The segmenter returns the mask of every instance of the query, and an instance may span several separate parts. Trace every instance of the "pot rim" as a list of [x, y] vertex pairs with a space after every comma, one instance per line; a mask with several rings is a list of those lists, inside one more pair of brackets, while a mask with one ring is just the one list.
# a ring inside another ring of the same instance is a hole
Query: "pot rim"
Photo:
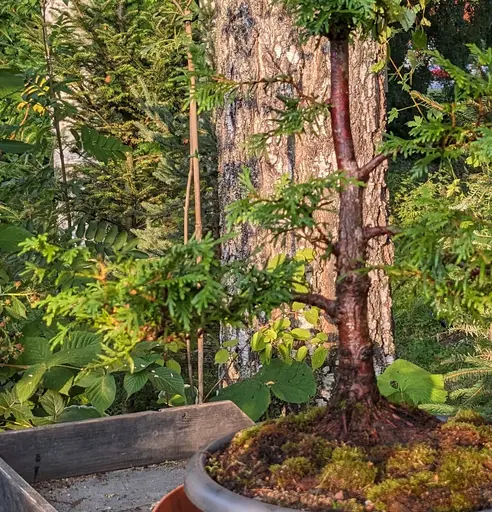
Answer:
[[206, 463], [210, 454], [224, 447], [231, 442], [236, 432], [234, 432], [220, 438], [206, 446], [202, 448], [193, 456], [188, 464], [184, 485], [186, 494], [192, 503], [204, 512], [296, 512], [292, 509], [276, 506], [237, 494], [220, 485], [209, 476], [205, 469]]
[[[299, 512], [299, 509], [284, 508], [241, 495], [233, 492], [220, 485], [209, 476], [205, 468], [208, 457], [213, 453], [223, 448], [230, 443], [237, 432], [233, 432], [216, 440], [200, 449], [190, 460], [187, 466], [184, 485], [186, 495], [192, 503], [204, 512]], [[492, 509], [486, 509], [478, 512], [492, 512]]]

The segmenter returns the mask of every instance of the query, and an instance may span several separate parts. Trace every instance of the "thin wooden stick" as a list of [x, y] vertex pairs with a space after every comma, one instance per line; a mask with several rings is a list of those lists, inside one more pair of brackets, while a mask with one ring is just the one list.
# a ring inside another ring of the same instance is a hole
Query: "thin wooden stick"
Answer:
[[[198, 153], [199, 148], [198, 139], [198, 123], [197, 104], [194, 95], [196, 84], [196, 78], [193, 73], [195, 71], [191, 53], [189, 50], [187, 57], [188, 63], [188, 70], [190, 73], [190, 102], [189, 117], [190, 139], [190, 156], [193, 172], [194, 195], [195, 217], [195, 237], [199, 242], [202, 238], [202, 225], [201, 204], [200, 181], [200, 175]], [[199, 333], [197, 340], [198, 356], [198, 404], [203, 403], [204, 395], [204, 338], [202, 333]], [[191, 21], [186, 20], [185, 23], [185, 30], [191, 45], [192, 41], [192, 28]], [[191, 13], [188, 2], [184, 13], [188, 17]]]

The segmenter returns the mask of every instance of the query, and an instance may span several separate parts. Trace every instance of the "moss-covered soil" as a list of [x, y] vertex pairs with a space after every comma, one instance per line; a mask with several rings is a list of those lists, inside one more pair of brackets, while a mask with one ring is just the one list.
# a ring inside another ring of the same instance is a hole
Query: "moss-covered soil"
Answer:
[[326, 412], [322, 409], [314, 409], [305, 414], [264, 423], [237, 434], [226, 452], [213, 454], [209, 461], [208, 471], [220, 484], [237, 493], [274, 504], [299, 510], [359, 512], [383, 511], [390, 512], [472, 512], [492, 508], [492, 425], [486, 424], [482, 418], [471, 413], [463, 413], [447, 423], [427, 427], [416, 433], [413, 439], [403, 436], [404, 442], [370, 444], [365, 442], [358, 446], [357, 440], [345, 444], [330, 437], [329, 433], [319, 433], [319, 424]]

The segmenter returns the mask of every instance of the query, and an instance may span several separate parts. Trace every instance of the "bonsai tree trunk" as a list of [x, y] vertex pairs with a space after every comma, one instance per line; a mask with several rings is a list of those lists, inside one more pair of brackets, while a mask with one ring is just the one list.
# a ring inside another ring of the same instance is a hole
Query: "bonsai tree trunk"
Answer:
[[[368, 298], [370, 282], [366, 273], [361, 271], [365, 266], [367, 244], [368, 240], [363, 218], [364, 190], [361, 186], [348, 184], [340, 194], [339, 227], [337, 250], [337, 296], [335, 313], [339, 332], [339, 362], [337, 380], [333, 398], [335, 404], [365, 403], [370, 406], [380, 398], [377, 386], [373, 360], [373, 345], [371, 341], [368, 323]], [[349, 39], [332, 40], [330, 44], [331, 66], [331, 122], [338, 168], [350, 177], [358, 180], [362, 178], [360, 169], [357, 162], [351, 126], [349, 91]]]
[[[317, 45], [315, 41], [300, 45], [299, 35], [290, 18], [281, 5], [270, 0], [218, 0], [216, 4], [215, 45], [215, 66], [219, 74], [236, 81], [252, 81], [281, 74], [290, 75], [306, 95], [318, 95], [328, 100], [330, 95], [330, 72], [329, 45], [325, 43]], [[239, 179], [243, 167], [248, 167], [259, 191], [266, 195], [271, 191], [281, 175], [288, 174], [292, 182], [303, 182], [314, 176], [322, 177], [337, 169], [333, 139], [328, 120], [319, 135], [306, 134], [299, 138], [287, 137], [270, 143], [264, 156], [257, 158], [248, 154], [245, 144], [253, 134], [264, 132], [272, 128], [273, 109], [282, 107], [276, 94], [296, 95], [291, 86], [284, 84], [266, 89], [259, 87], [249, 99], [238, 99], [218, 111], [216, 124], [219, 149], [219, 198], [222, 214], [221, 225], [224, 230], [224, 208], [242, 195]], [[371, 72], [371, 66], [382, 58], [382, 49], [374, 42], [356, 42], [350, 57], [350, 68], [357, 71], [350, 85], [352, 95], [360, 97], [360, 101], [352, 106], [355, 145], [359, 158], [364, 161], [370, 160], [380, 142], [385, 120], [384, 77]], [[393, 360], [394, 354], [391, 320], [391, 301], [388, 278], [380, 271], [372, 271], [369, 278], [368, 325], [375, 344], [375, 365], [379, 372]], [[292, 237], [285, 249], [264, 243], [264, 234], [246, 226], [235, 239], [226, 241], [222, 248], [222, 256], [225, 261], [248, 257], [261, 245], [262, 250], [259, 256], [260, 264], [279, 251], [292, 254], [303, 247]], [[364, 218], [368, 226], [387, 222], [386, 204], [388, 195], [384, 180], [384, 163], [373, 175], [368, 183], [362, 205]], [[240, 354], [229, 376], [230, 380], [251, 375], [256, 368], [253, 356], [248, 349], [252, 333], [242, 329], [223, 333], [224, 340], [238, 338]], [[311, 281], [314, 290], [330, 298], [335, 298], [335, 258], [313, 266]], [[393, 254], [391, 242], [383, 238], [370, 242], [367, 252], [371, 262], [379, 264], [391, 264]], [[337, 215], [326, 214], [320, 220], [335, 233], [338, 228]], [[336, 334], [336, 327], [327, 323], [323, 327], [329, 333]]]

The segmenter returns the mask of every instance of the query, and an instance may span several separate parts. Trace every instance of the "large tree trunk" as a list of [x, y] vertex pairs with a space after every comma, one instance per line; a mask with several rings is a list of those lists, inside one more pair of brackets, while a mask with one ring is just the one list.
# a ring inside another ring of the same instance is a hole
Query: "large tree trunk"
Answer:
[[[281, 74], [291, 75], [305, 93], [329, 100], [330, 79], [329, 43], [325, 41], [318, 45], [314, 41], [301, 46], [297, 30], [280, 5], [270, 0], [216, 0], [215, 49], [215, 65], [218, 73], [236, 81], [256, 80]], [[329, 119], [325, 120], [323, 130], [318, 136], [306, 135], [300, 138], [287, 137], [269, 144], [265, 157], [255, 158], [249, 155], [244, 146], [252, 134], [266, 131], [272, 127], [273, 108], [281, 107], [276, 94], [295, 94], [290, 86], [284, 84], [266, 89], [258, 88], [255, 96], [248, 99], [239, 99], [219, 111], [217, 118], [217, 134], [219, 145], [219, 195], [222, 213], [229, 203], [239, 198], [241, 191], [238, 178], [244, 166], [250, 168], [254, 184], [264, 193], [269, 193], [280, 176], [287, 173], [293, 182], [302, 182], [312, 176], [324, 176], [338, 169]], [[351, 109], [357, 155], [361, 164], [370, 160], [380, 142], [385, 119], [384, 78], [370, 71], [371, 66], [382, 58], [382, 52], [376, 43], [364, 42], [355, 45], [350, 58], [350, 66], [352, 70], [351, 94], [359, 100], [352, 103]], [[394, 352], [391, 324], [391, 300], [388, 280], [382, 272], [372, 272], [370, 276], [370, 289], [368, 305], [370, 336], [377, 345], [375, 366], [377, 372], [393, 360]], [[364, 220], [367, 225], [384, 225], [387, 220], [387, 191], [384, 181], [384, 167], [374, 173], [364, 194]], [[248, 227], [240, 232], [238, 237], [223, 244], [223, 259], [227, 261], [248, 256], [261, 245], [262, 251], [259, 257], [263, 262], [278, 251], [278, 247], [264, 244], [264, 235]], [[331, 298], [335, 297], [335, 260], [313, 267], [312, 282], [314, 289]], [[226, 332], [226, 337], [239, 338], [236, 375], [246, 376], [256, 369], [248, 348], [250, 333], [244, 331]], [[369, 253], [371, 263], [389, 263], [392, 258], [392, 247], [390, 242], [380, 238], [371, 242]], [[336, 216], [324, 219], [336, 234], [338, 228]], [[286, 251], [292, 253], [300, 248], [292, 238]], [[335, 333], [336, 327], [325, 324], [325, 331]], [[225, 230], [224, 212], [220, 223]]]

